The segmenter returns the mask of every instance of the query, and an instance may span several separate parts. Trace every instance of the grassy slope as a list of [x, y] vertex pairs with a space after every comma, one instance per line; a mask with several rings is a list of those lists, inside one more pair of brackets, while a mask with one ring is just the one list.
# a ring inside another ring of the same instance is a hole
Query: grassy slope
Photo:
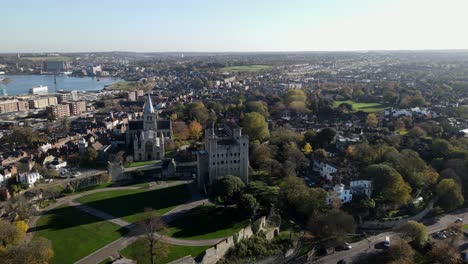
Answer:
[[203, 239], [224, 238], [232, 235], [244, 227], [248, 224], [246, 220], [241, 218], [235, 208], [223, 208], [211, 206], [200, 206], [193, 209], [184, 215], [170, 223], [166, 234], [173, 237], [189, 239], [194, 240]]
[[135, 222], [149, 214], [144, 212], [145, 208], [153, 208], [157, 214], [161, 215], [167, 212], [190, 199], [190, 194], [187, 185], [178, 185], [176, 186], [155, 190], [116, 190], [91, 194], [82, 197], [76, 200], [79, 202], [108, 213], [116, 217], [122, 218], [130, 222]]
[[121, 237], [127, 231], [118, 226], [102, 220], [72, 207], [67, 206], [54, 209], [50, 211], [39, 219], [37, 225], [37, 232], [35, 232], [35, 237], [44, 237], [48, 239], [52, 242], [54, 254], [51, 264], [63, 264], [72, 263], [90, 254], [100, 248]]
[[[210, 247], [206, 246], [194, 246], [190, 247], [188, 246], [184, 246], [168, 245], [169, 250], [168, 254], [164, 258], [156, 257], [156, 264], [162, 264], [170, 262], [181, 258], [190, 255], [194, 258]], [[135, 260], [140, 264], [150, 264], [150, 258], [147, 250], [148, 246], [146, 240], [140, 239], [121, 251], [121, 254], [127, 258]]]
[[136, 82], [126, 81], [122, 81], [120, 82], [116, 82], [109, 85], [104, 88], [107, 90], [118, 90], [129, 91], [134, 90], [137, 88], [137, 84]]
[[150, 165], [160, 162], [158, 161], [145, 161], [141, 162], [135, 162], [129, 163], [124, 165], [125, 168], [130, 168], [144, 166]]
[[345, 101], [335, 101], [333, 106], [336, 107], [343, 103], [348, 103], [352, 105], [354, 111], [361, 111], [370, 113], [371, 112], [380, 112], [387, 108], [383, 105], [379, 103], [358, 103], [351, 100], [347, 100]]

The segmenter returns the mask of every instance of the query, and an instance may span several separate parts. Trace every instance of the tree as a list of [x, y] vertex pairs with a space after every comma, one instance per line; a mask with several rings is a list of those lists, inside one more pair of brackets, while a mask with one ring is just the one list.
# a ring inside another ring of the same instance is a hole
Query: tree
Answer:
[[242, 122], [243, 129], [244, 133], [248, 135], [251, 142], [257, 140], [261, 141], [266, 139], [270, 137], [268, 127], [264, 117], [260, 114], [255, 112], [251, 112], [251, 113], [246, 114]]
[[245, 191], [244, 189], [244, 193], [247, 193], [253, 195], [256, 199], [259, 204], [260, 205], [268, 210], [272, 206], [278, 202], [279, 190], [280, 189], [276, 186], [269, 186], [265, 183], [260, 181], [252, 181], [247, 185]]
[[250, 217], [255, 214], [255, 213], [258, 208], [258, 204], [256, 199], [253, 195], [249, 194], [242, 194], [239, 199], [237, 203], [237, 207], [242, 214], [246, 216]]
[[246, 104], [246, 110], [249, 112], [256, 112], [264, 116], [265, 117], [269, 117], [268, 106], [265, 102], [261, 101], [251, 101]]
[[18, 220], [20, 221], [15, 221], [14, 223], [15, 227], [19, 230], [17, 231], [25, 234], [29, 228], [28, 224], [24, 221], [22, 220]]
[[284, 202], [285, 209], [289, 210], [289, 211], [304, 218], [309, 217], [316, 215], [324, 211], [327, 206], [326, 203], [326, 199], [327, 195], [326, 191], [320, 188], [310, 188], [305, 184], [303, 180], [297, 177], [290, 176], [283, 181], [280, 186], [280, 200]]
[[155, 260], [156, 256], [161, 258], [165, 257], [168, 253], [168, 249], [167, 244], [161, 242], [162, 237], [164, 237], [160, 234], [165, 228], [165, 224], [161, 217], [156, 215], [151, 209], [145, 209], [151, 216], [147, 218], [140, 221], [139, 225], [144, 232], [144, 238], [147, 242], [149, 247], [148, 250], [149, 250], [150, 260], [151, 264], [155, 264]]
[[227, 204], [235, 201], [243, 188], [246, 186], [239, 177], [233, 176], [226, 176], [217, 179], [213, 182], [212, 186], [211, 195], [212, 200], [216, 202]]
[[25, 232], [23, 232], [21, 228], [19, 228], [13, 224], [4, 220], [0, 220], [0, 251], [9, 247], [18, 245], [22, 242], [25, 236]]
[[189, 125], [189, 133], [191, 138], [197, 140], [201, 137], [202, 132], [202, 128], [201, 124], [194, 120]]
[[378, 123], [378, 119], [376, 115], [372, 113], [368, 115], [366, 119], [366, 124], [368, 127], [372, 127], [373, 128], [377, 127]]
[[312, 153], [313, 151], [312, 147], [310, 143], [306, 143], [303, 148], [302, 151], [304, 154], [308, 155]]
[[174, 121], [172, 125], [173, 128], [174, 138], [178, 140], [182, 140], [183, 141], [188, 139], [190, 135], [189, 129], [185, 122], [183, 121]]
[[389, 263], [414, 263], [414, 257], [415, 253], [411, 246], [405, 240], [397, 239], [397, 240], [393, 242], [389, 249], [388, 254], [389, 257], [391, 262]]
[[442, 179], [438, 184], [436, 190], [438, 197], [438, 203], [440, 207], [446, 211], [450, 211], [460, 206], [464, 203], [464, 199], [461, 191], [461, 187], [459, 185], [455, 180], [451, 179]]
[[340, 241], [344, 241], [348, 234], [354, 233], [356, 229], [356, 225], [352, 216], [340, 210], [334, 209], [329, 212], [325, 214], [320, 215], [317, 217], [313, 217], [309, 220], [308, 229], [310, 231], [316, 236], [322, 239], [332, 239]]
[[321, 146], [325, 146], [330, 144], [331, 142], [335, 140], [336, 132], [333, 128], [328, 128], [328, 127], [323, 129], [317, 134], [316, 139]]
[[399, 231], [404, 239], [408, 240], [408, 242], [414, 241], [418, 246], [422, 248], [426, 243], [428, 239], [428, 230], [426, 226], [424, 224], [411, 220], [401, 227]]
[[85, 160], [90, 163], [94, 161], [98, 156], [98, 152], [92, 147], [88, 147], [85, 153]]
[[257, 144], [253, 145], [252, 150], [249, 156], [251, 163], [254, 168], [264, 168], [269, 165], [268, 164], [271, 159], [272, 159], [272, 155], [270, 147], [266, 145], [260, 144]]
[[367, 167], [366, 172], [367, 178], [372, 179], [373, 185], [374, 193], [382, 198], [383, 202], [399, 206], [405, 204], [409, 202], [411, 198], [410, 194], [411, 192], [411, 187], [405, 182], [400, 174], [396, 170], [389, 166], [384, 164], [378, 164]]
[[442, 242], [434, 245], [432, 249], [429, 254], [431, 262], [431, 263], [440, 264], [458, 264], [463, 263], [459, 252], [457, 247], [446, 242]]
[[44, 238], [40, 237], [35, 239], [28, 243], [21, 243], [20, 245], [10, 248], [3, 254], [0, 253], [0, 256], [3, 262], [1, 263], [17, 264], [21, 264], [25, 263], [32, 264], [41, 264], [48, 263], [53, 256], [52, 246], [51, 242]]
[[449, 156], [453, 149], [453, 147], [447, 140], [441, 139], [435, 139], [432, 143], [431, 150], [432, 148], [432, 152], [433, 157], [440, 157], [445, 158]]

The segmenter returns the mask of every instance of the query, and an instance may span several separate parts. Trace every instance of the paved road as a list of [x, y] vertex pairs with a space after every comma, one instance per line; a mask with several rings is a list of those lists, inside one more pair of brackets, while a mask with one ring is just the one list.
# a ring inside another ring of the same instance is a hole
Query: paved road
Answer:
[[[375, 245], [381, 243], [385, 238], [385, 236], [389, 236], [392, 241], [392, 237], [398, 237], [397, 233], [393, 232], [385, 232], [351, 244], [352, 249], [345, 251], [338, 251], [333, 254], [326, 256], [314, 261], [306, 262], [309, 263], [314, 263], [333, 264], [343, 259], [348, 263], [355, 263], [360, 254], [367, 253], [375, 252], [381, 249], [375, 249]], [[457, 218], [463, 218], [465, 224], [468, 223], [468, 208], [466, 209], [462, 209], [451, 214], [447, 214], [439, 219], [434, 223], [426, 223], [428, 228], [429, 233], [434, 233], [442, 230], [446, 228], [450, 224], [454, 223]]]

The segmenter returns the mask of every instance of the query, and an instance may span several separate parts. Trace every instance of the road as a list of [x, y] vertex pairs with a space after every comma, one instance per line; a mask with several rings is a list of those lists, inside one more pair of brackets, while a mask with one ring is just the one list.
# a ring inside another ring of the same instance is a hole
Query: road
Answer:
[[[387, 235], [391, 239], [398, 236], [398, 234], [394, 232], [385, 232], [351, 244], [352, 249], [344, 251], [338, 251], [333, 254], [329, 255], [313, 261], [305, 262], [307, 263], [334, 264], [341, 260], [345, 260], [347, 264], [348, 263], [357, 263], [356, 261], [359, 256], [364, 253], [369, 253], [376, 252], [380, 250], [375, 248], [376, 244], [381, 243]], [[468, 224], [468, 208], [462, 209], [450, 214], [445, 215], [431, 224], [426, 223], [429, 233], [434, 233], [440, 231], [444, 229], [449, 225], [455, 222], [456, 218], [460, 218], [464, 219], [464, 224]]]

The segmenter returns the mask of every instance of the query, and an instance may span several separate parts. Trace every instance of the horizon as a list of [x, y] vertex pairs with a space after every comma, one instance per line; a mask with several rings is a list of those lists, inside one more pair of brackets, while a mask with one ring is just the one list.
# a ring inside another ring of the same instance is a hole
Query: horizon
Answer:
[[64, 2], [56, 0], [46, 0], [39, 2], [27, 0], [2, 3], [4, 24], [9, 26], [2, 29], [2, 37], [5, 41], [0, 46], [0, 53], [65, 53], [122, 51], [146, 53], [153, 52], [294, 52], [331, 52], [417, 50], [468, 50], [468, 37], [465, 33], [468, 23], [463, 12], [468, 9], [468, 2], [461, 0], [447, 0], [442, 3], [436, 0], [392, 1], [357, 0], [352, 3], [342, 0], [320, 1], [292, 0], [287, 3], [280, 1], [217, 1], [201, 0], [196, 2], [180, 0], [171, 2], [138, 0], [131, 3], [125, 2], [83, 0], [79, 2]]
[[120, 50], [96, 51], [65, 51], [61, 52], [57, 51], [48, 51], [26, 52], [19, 51], [17, 52], [0, 52], [2, 55], [6, 54], [10, 55], [33, 54], [41, 54], [45, 55], [58, 54], [74, 54], [101, 53], [126, 53], [149, 54], [161, 54], [180, 53], [184, 54], [197, 53], [203, 54], [204, 53], [227, 54], [258, 53], [265, 53], [263, 54], [272, 53], [358, 53], [381, 52], [468, 52], [468, 48], [461, 48], [459, 49], [389, 49], [385, 50], [381, 49], [369, 50], [289, 50], [267, 51], [200, 51], [142, 51]]

